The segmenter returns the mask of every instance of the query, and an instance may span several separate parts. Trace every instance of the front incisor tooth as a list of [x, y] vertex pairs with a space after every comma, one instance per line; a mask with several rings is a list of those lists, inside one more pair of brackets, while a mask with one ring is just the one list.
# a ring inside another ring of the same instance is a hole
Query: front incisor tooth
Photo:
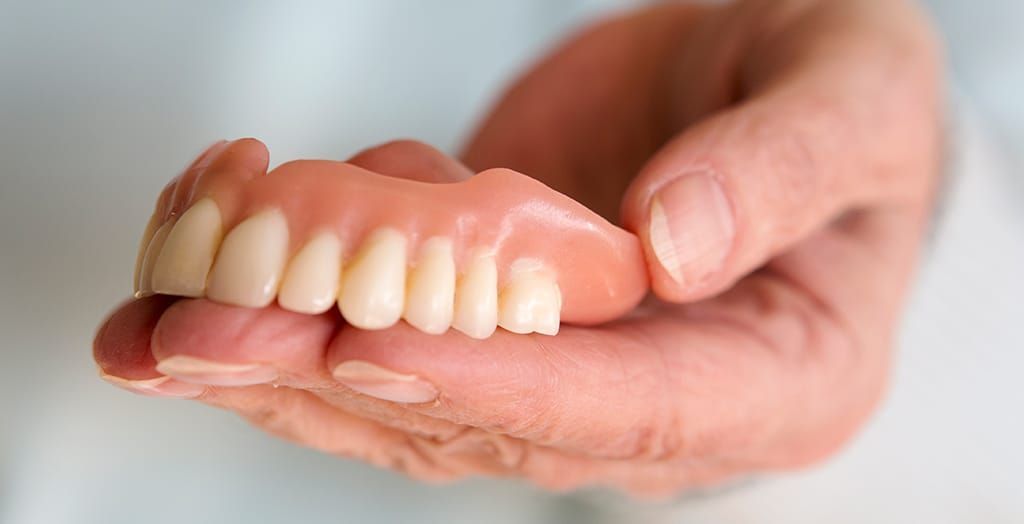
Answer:
[[332, 307], [337, 297], [341, 272], [341, 243], [333, 233], [324, 231], [315, 236], [294, 256], [285, 273], [278, 296], [278, 302], [284, 309], [307, 314], [318, 314], [326, 311]]
[[424, 243], [421, 256], [416, 266], [409, 275], [404, 317], [407, 322], [422, 331], [431, 334], [440, 334], [445, 332], [451, 324], [453, 314], [455, 290], [455, 265], [452, 251], [452, 243], [449, 239], [437, 237], [430, 239]]
[[155, 293], [192, 297], [202, 297], [205, 292], [208, 274], [223, 236], [222, 220], [218, 205], [210, 198], [204, 198], [195, 204], [181, 216], [167, 237], [153, 270], [152, 279], [152, 286]]
[[457, 286], [452, 327], [473, 338], [484, 339], [493, 334], [497, 325], [497, 271], [494, 256], [478, 253], [470, 262]]
[[166, 239], [174, 225], [175, 221], [171, 218], [157, 229], [148, 245], [141, 267], [135, 297], [138, 298], [153, 295], [152, 278], [153, 271]]
[[276, 293], [285, 261], [289, 235], [287, 222], [283, 214], [277, 209], [270, 209], [250, 217], [235, 227], [225, 238], [210, 274], [207, 296], [215, 301], [246, 307], [264, 307], [272, 302]]
[[345, 271], [338, 301], [340, 310], [345, 319], [353, 326], [364, 329], [382, 329], [392, 326], [400, 319], [404, 307], [406, 272], [406, 239], [400, 232], [389, 228], [382, 228], [375, 231], [366, 239], [350, 265]]
[[560, 291], [553, 276], [543, 271], [525, 271], [511, 275], [508, 283], [502, 291], [499, 300], [499, 326], [511, 332], [522, 334], [535, 332], [547, 335], [556, 335], [559, 329], [561, 301]]
[[155, 213], [149, 220], [143, 233], [139, 246], [133, 277], [133, 292], [137, 294], [140, 292], [140, 280], [146, 253], [158, 227], [158, 218]]

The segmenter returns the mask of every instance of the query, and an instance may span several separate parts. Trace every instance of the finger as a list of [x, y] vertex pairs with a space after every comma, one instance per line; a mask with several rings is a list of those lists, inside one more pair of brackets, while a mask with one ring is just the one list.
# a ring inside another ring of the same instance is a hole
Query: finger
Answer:
[[[522, 336], [500, 331], [483, 343], [455, 333], [426, 338], [405, 325], [397, 325], [384, 334], [357, 330], [340, 332], [328, 352], [327, 363], [340, 383], [369, 396], [401, 404], [428, 415], [541, 444], [575, 451], [582, 450], [597, 456], [623, 457], [647, 429], [646, 422], [666, 419], [668, 405], [655, 390], [663, 386], [661, 374], [632, 373], [638, 370], [653, 370], [658, 356], [622, 329], [564, 328], [557, 337]], [[596, 416], [596, 413], [617, 413], [614, 417]]]
[[335, 310], [319, 315], [308, 315], [286, 311], [274, 305], [258, 309], [233, 307], [201, 299], [179, 300], [164, 312], [152, 330], [151, 349], [157, 371], [182, 381], [208, 385], [235, 386], [272, 383], [301, 384], [307, 387], [315, 387], [329, 382], [323, 367], [324, 350], [340, 322], [340, 317]]
[[197, 385], [179, 382], [156, 371], [156, 362], [150, 351], [150, 336], [161, 315], [174, 301], [172, 297], [154, 296], [124, 303], [103, 322], [94, 339], [93, 353], [101, 378], [117, 386], [139, 394], [172, 397], [196, 397], [206, 388]]
[[[157, 360], [152, 356], [150, 340], [162, 340], [160, 353], [183, 354], [174, 349], [180, 345], [193, 354], [214, 355], [209, 360], [259, 358], [270, 361], [270, 355], [289, 355], [288, 361], [294, 361], [294, 348], [307, 346], [311, 340], [306, 329], [285, 329], [269, 337], [267, 326], [293, 325], [295, 314], [279, 309], [267, 309], [249, 321], [258, 329], [238, 329], [239, 318], [232, 318], [231, 309], [197, 300], [187, 300], [165, 316], [162, 328], [178, 335], [154, 337], [154, 331], [166, 309], [176, 301], [171, 297], [155, 296], [125, 303], [101, 326], [95, 341], [95, 359], [104, 379], [131, 391], [145, 395], [194, 398], [236, 412], [267, 431], [300, 444], [342, 456], [357, 458], [428, 480], [447, 480], [471, 474], [507, 475], [525, 474], [544, 485], [566, 489], [590, 483], [608, 483], [612, 472], [586, 465], [580, 460], [558, 459], [563, 468], [551, 467], [558, 455], [551, 452], [529, 454], [534, 460], [527, 460], [526, 443], [409, 411], [401, 406], [356, 394], [337, 384], [308, 393], [289, 387], [251, 387], [211, 388], [171, 378], [156, 371]], [[564, 468], [572, 463], [577, 474], [567, 477]], [[285, 369], [290, 366], [275, 360], [275, 369]], [[295, 377], [286, 377], [279, 382], [295, 382]], [[233, 352], [217, 351], [217, 348], [233, 348]], [[561, 475], [549, 475], [559, 469]]]
[[399, 140], [386, 143], [363, 151], [350, 158], [347, 162], [371, 171], [398, 178], [439, 183], [456, 182], [470, 178], [474, 173], [459, 161], [424, 143], [411, 140]]
[[[414, 413], [395, 405], [337, 388], [309, 393], [289, 387], [274, 388], [262, 386], [208, 388], [172, 379], [157, 372], [148, 346], [160, 314], [174, 301], [167, 297], [155, 296], [126, 303], [101, 327], [95, 342], [96, 361], [105, 379], [128, 390], [147, 395], [195, 398], [209, 404], [234, 411], [261, 428], [288, 440], [332, 454], [365, 460], [377, 465], [399, 470], [425, 480], [448, 480], [470, 474], [505, 476], [522, 473], [544, 486], [565, 490], [591, 484], [633, 486], [635, 478], [659, 478], [648, 472], [644, 475], [622, 464], [601, 464], [534, 447], [520, 440], [492, 434]], [[258, 331], [250, 334], [252, 340], [241, 345], [248, 346], [257, 341], [284, 349], [294, 344], [284, 341], [292, 335], [288, 332], [268, 340]], [[225, 345], [232, 343], [231, 336], [214, 326], [202, 339], [221, 337]], [[200, 307], [182, 309], [182, 314], [205, 315], [210, 311]], [[269, 315], [289, 315], [286, 311], [278, 311]]]
[[859, 1], [818, 3], [786, 21], [784, 28], [769, 35], [754, 30], [745, 59], [738, 62], [734, 80], [742, 86], [747, 98], [734, 107], [700, 123], [673, 139], [645, 166], [624, 197], [623, 222], [643, 239], [655, 292], [663, 299], [688, 302], [718, 293], [744, 275], [849, 209], [915, 203], [934, 174], [937, 154], [938, 63], [936, 47], [924, 21], [904, 3]]
[[[710, 311], [699, 321], [683, 324], [674, 319], [651, 318], [622, 322], [605, 330], [570, 328], [543, 343], [528, 337], [494, 335], [485, 347], [458, 335], [428, 342], [414, 330], [396, 327], [386, 335], [355, 330], [341, 334], [327, 357], [338, 381], [366, 395], [407, 405], [410, 410], [589, 458], [653, 462], [693, 459], [732, 460], [746, 467], [793, 466], [832, 451], [849, 432], [833, 424], [824, 408], [848, 415], [848, 406], [865, 399], [845, 397], [848, 378], [839, 374], [837, 362], [814, 363], [811, 341], [775, 340], [773, 336], [788, 336], [802, 317], [809, 317], [813, 343], [827, 344], [834, 353], [844, 353], [850, 344], [813, 313], [805, 301], [792, 297], [774, 297], [780, 303], [767, 313], [759, 303], [778, 293], [777, 284], [766, 283], [734, 312]], [[819, 432], [803, 431], [820, 423], [838, 434], [819, 439]], [[773, 315], [768, 327], [754, 324], [758, 315]], [[859, 369], [851, 369], [850, 376], [863, 376]]]
[[378, 466], [402, 472], [420, 480], [442, 482], [480, 473], [501, 474], [503, 470], [486, 457], [470, 454], [447, 454], [444, 444], [429, 438], [420, 437], [338, 409], [310, 392], [286, 387], [248, 386], [231, 388], [212, 388], [199, 399], [205, 403], [233, 411], [260, 428], [286, 440], [330, 454], [362, 460]]
[[[655, 306], [606, 327], [586, 329], [567, 327], [555, 337], [520, 336], [499, 332], [483, 343], [454, 334], [431, 338], [400, 324], [386, 332], [342, 331], [333, 342], [326, 359], [338, 381], [366, 395], [402, 404], [420, 413], [591, 458], [653, 462], [705, 461], [718, 464], [721, 474], [799, 466], [826, 456], [845, 442], [879, 400], [885, 379], [894, 310], [898, 308], [902, 281], [912, 265], [920, 221], [902, 216], [822, 234], [784, 259], [785, 272], [764, 271], [748, 278], [724, 295], [695, 305]], [[794, 275], [798, 267], [814, 277], [800, 282]], [[864, 240], [863, 227], [879, 239]]]
[[[198, 399], [206, 403], [236, 412], [258, 427], [287, 440], [328, 453], [362, 460], [406, 473], [422, 480], [445, 481], [469, 475], [511, 476], [520, 474], [549, 489], [566, 490], [595, 485], [616, 486], [640, 494], [663, 495], [681, 485], [697, 485], [719, 477], [704, 477], [707, 467], [696, 463], [681, 468], [678, 464], [637, 465], [617, 460], [594, 460], [588, 457], [564, 453], [517, 439], [452, 424], [444, 431], [439, 431], [439, 420], [409, 412], [391, 404], [364, 397], [352, 397], [352, 403], [331, 402], [331, 396], [345, 393], [338, 391], [301, 391], [290, 387], [247, 386], [224, 388], [208, 388]], [[261, 340], [259, 333], [253, 333], [254, 340]]]
[[235, 412], [257, 427], [283, 439], [330, 454], [357, 459], [404, 473], [423, 481], [444, 482], [471, 475], [523, 476], [546, 488], [563, 491], [589, 486], [615, 486], [643, 495], [665, 495], [682, 484], [693, 485], [705, 483], [704, 466], [695, 464], [682, 468], [677, 464], [639, 465], [621, 461], [593, 460], [470, 428], [447, 438], [424, 437], [391, 427], [335, 407], [309, 392], [283, 387], [250, 386], [233, 388], [211, 388], [199, 400], [205, 403]]
[[342, 323], [336, 311], [314, 316], [287, 311], [274, 305], [259, 309], [238, 308], [200, 299], [179, 301], [162, 313], [158, 322], [151, 323], [151, 348], [156, 371], [190, 383], [223, 386], [240, 386], [270, 383], [314, 391], [327, 401], [337, 406], [381, 420], [395, 419], [395, 426], [413, 432], [443, 436], [458, 430], [448, 423], [432, 423], [420, 415], [404, 416], [396, 406], [355, 395], [332, 380], [323, 358], [330, 341]]

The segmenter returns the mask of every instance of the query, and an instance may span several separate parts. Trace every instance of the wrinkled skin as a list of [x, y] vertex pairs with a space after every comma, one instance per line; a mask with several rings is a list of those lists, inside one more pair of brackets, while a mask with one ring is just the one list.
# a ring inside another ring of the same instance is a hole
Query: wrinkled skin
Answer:
[[[402, 324], [383, 332], [346, 327], [336, 312], [310, 317], [277, 309], [244, 310], [207, 302], [154, 297], [123, 304], [98, 332], [96, 360], [107, 378], [143, 394], [191, 398], [236, 412], [271, 433], [331, 454], [353, 457], [433, 481], [478, 474], [521, 477], [554, 490], [606, 484], [639, 495], [664, 495], [753, 473], [801, 467], [834, 453], [867, 418], [884, 391], [902, 299], [916, 263], [937, 184], [940, 125], [940, 57], [930, 26], [912, 4], [892, 0], [750, 0], [725, 7], [666, 5], [605, 21], [571, 39], [513, 85], [471, 139], [461, 161], [474, 170], [503, 165], [534, 176], [632, 229], [645, 242], [656, 295], [629, 317], [595, 329], [565, 326], [556, 338], [499, 333], [482, 342], [454, 333], [431, 337]], [[696, 167], [712, 172], [730, 201], [736, 231], [721, 262], [682, 268], [682, 279], [667, 278], [652, 253], [647, 231], [651, 195], [673, 177]], [[384, 174], [440, 181], [468, 177], [467, 167], [419, 143], [395, 142], [362, 153], [349, 161]], [[424, 380], [439, 392], [434, 402], [403, 404], [356, 393], [332, 378], [331, 369], [354, 359]], [[176, 377], [160, 382], [155, 363], [179, 354], [232, 363], [256, 362], [277, 369], [276, 387], [223, 377]]]

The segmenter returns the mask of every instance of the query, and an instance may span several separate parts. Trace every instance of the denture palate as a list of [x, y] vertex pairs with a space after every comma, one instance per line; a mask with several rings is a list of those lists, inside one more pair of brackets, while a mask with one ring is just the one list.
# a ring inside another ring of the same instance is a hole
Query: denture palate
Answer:
[[284, 164], [267, 175], [204, 194], [200, 188], [179, 216], [154, 216], [145, 231], [136, 266], [136, 296], [159, 294], [200, 297], [231, 305], [258, 308], [277, 302], [281, 308], [305, 314], [320, 314], [336, 306], [349, 324], [362, 329], [385, 329], [402, 320], [427, 334], [442, 334], [451, 327], [473, 338], [488, 338], [499, 326], [512, 333], [555, 335], [562, 320], [586, 324], [610, 320], [633, 308], [647, 290], [646, 274], [636, 237], [610, 224], [572, 200], [523, 175], [506, 170], [492, 170], [455, 184], [432, 184], [381, 176], [341, 162], [299, 161]]

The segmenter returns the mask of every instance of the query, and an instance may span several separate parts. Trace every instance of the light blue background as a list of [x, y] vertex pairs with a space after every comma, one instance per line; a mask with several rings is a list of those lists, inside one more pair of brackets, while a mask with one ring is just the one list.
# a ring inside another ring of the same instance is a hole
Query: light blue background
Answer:
[[822, 468], [670, 508], [640, 508], [549, 496], [516, 482], [476, 481], [443, 488], [423, 486], [389, 473], [290, 446], [252, 430], [233, 416], [191, 403], [134, 397], [99, 381], [89, 355], [92, 332], [104, 313], [127, 294], [138, 235], [159, 189], [190, 157], [216, 138], [254, 135], [270, 144], [274, 164], [295, 157], [344, 157], [365, 146], [398, 137], [414, 137], [452, 151], [507, 79], [572, 27], [625, 1], [506, 1], [394, 1], [380, 2], [42, 2], [0, 3], [0, 523], [357, 522], [594, 522], [598, 521], [781, 522], [1024, 522], [1024, 423], [1021, 416], [1024, 339], [1021, 335], [1024, 255], [1024, 130], [1023, 3], [1012, 1], [933, 1], [950, 45], [963, 116], [956, 130], [958, 179], [910, 308], [890, 399], [862, 436], [843, 454]]

